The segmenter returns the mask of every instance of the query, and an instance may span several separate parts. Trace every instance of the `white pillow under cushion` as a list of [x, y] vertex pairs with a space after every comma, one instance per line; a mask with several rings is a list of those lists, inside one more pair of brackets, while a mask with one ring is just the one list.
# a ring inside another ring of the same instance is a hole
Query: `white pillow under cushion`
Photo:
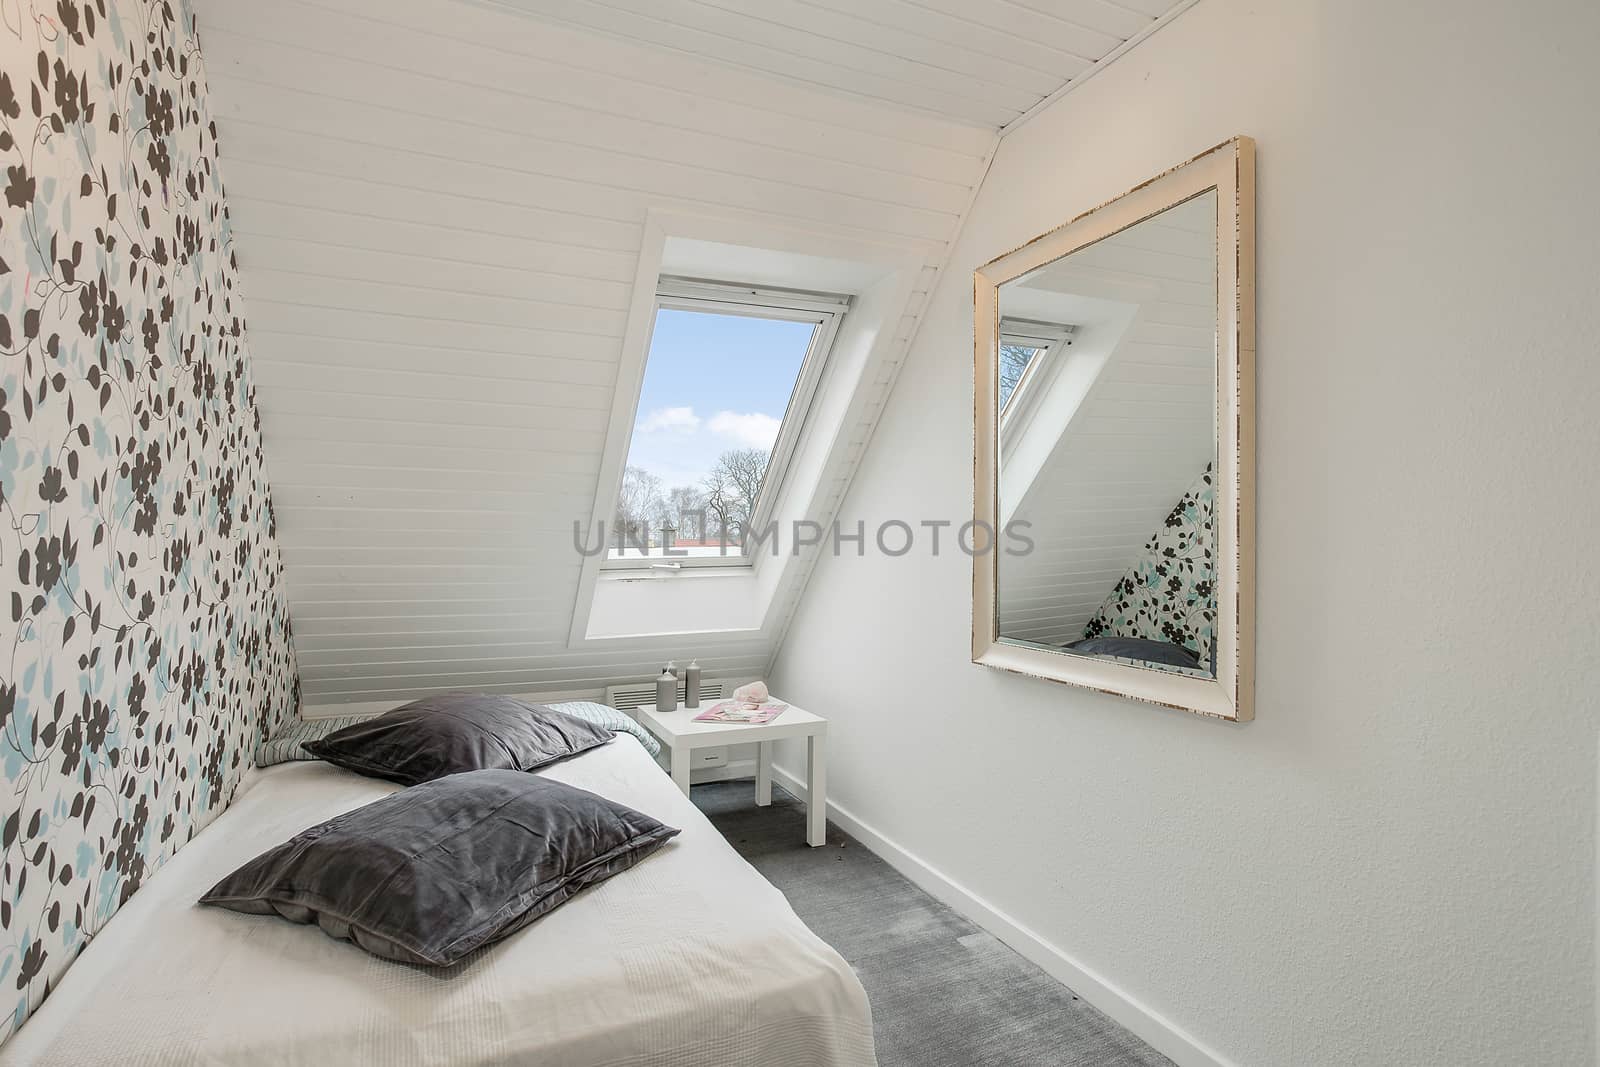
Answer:
[[266, 767], [293, 761], [312, 761], [318, 759], [301, 748], [303, 742], [320, 740], [332, 733], [363, 720], [370, 716], [348, 716], [344, 717], [292, 721], [286, 724], [272, 737], [258, 743], [255, 754], [255, 766]]

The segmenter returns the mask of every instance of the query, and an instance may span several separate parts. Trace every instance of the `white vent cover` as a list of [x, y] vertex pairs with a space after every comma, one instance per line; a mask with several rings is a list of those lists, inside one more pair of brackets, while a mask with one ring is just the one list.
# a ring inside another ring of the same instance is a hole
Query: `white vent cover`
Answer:
[[[656, 697], [655, 682], [610, 686], [605, 689], [605, 703], [618, 710], [629, 711], [642, 707], [654, 706]], [[723, 698], [725, 682], [716, 680], [702, 680], [700, 688], [701, 702]], [[678, 686], [678, 699], [681, 704], [685, 698], [685, 684], [681, 679]]]

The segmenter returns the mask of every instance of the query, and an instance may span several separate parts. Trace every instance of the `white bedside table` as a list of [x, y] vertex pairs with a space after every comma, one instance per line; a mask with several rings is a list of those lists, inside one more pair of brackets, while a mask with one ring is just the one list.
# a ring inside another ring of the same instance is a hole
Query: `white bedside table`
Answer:
[[635, 709], [638, 721], [670, 749], [673, 782], [688, 796], [694, 749], [735, 744], [758, 743], [756, 803], [763, 807], [771, 804], [771, 762], [773, 741], [804, 736], [808, 743], [807, 843], [813, 847], [825, 844], [825, 800], [826, 778], [824, 745], [828, 720], [790, 704], [773, 722], [762, 724], [695, 722], [693, 718], [711, 706], [712, 701], [692, 710], [680, 705], [675, 711], [662, 713], [649, 706]]

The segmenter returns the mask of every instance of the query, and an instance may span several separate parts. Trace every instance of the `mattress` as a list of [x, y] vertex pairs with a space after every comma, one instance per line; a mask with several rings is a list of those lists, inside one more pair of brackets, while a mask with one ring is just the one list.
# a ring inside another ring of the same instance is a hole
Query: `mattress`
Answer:
[[682, 834], [641, 864], [582, 894], [517, 934], [446, 971], [415, 968], [374, 958], [309, 926], [196, 906], [199, 895], [236, 866], [309, 826], [393, 792], [399, 787], [318, 763], [295, 763], [250, 772], [232, 806], [161, 869], [99, 933], [33, 1017], [0, 1050], [0, 1064], [537, 1064], [551, 1067], [763, 1065], [840, 1067], [874, 1063], [870, 1010], [862, 987], [844, 960], [800, 921], [783, 896], [738, 855], [630, 735], [539, 773], [615, 799], [682, 829]]

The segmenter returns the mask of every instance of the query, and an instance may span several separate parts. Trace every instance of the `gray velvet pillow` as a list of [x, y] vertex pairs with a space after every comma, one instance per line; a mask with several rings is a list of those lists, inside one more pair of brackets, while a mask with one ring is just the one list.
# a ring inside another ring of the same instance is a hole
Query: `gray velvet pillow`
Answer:
[[496, 768], [527, 771], [593, 748], [614, 738], [614, 731], [540, 705], [496, 695], [458, 692], [424, 698], [304, 744], [304, 749], [320, 759], [362, 774], [411, 785], [466, 771]]
[[510, 770], [483, 770], [454, 775], [408, 789], [309, 829], [242, 866], [207, 892], [199, 902], [249, 914], [280, 916], [298, 923], [316, 923], [328, 936], [351, 941], [373, 955], [410, 964], [446, 966], [517, 931], [581, 891], [633, 866], [680, 831], [620, 804], [551, 779]]

